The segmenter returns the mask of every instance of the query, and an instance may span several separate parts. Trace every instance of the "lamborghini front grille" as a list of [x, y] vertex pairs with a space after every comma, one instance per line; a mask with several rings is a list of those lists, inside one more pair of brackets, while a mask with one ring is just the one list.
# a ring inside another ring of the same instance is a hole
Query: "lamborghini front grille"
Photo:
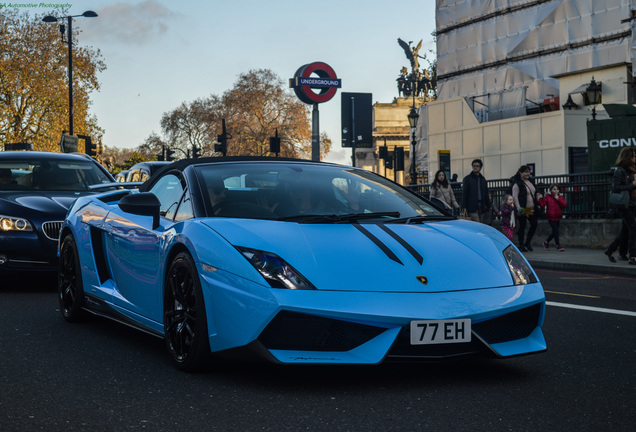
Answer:
[[525, 338], [529, 336], [538, 325], [541, 312], [541, 304], [537, 304], [496, 318], [472, 324], [472, 331], [480, 336], [485, 341], [490, 344], [506, 342]]
[[341, 352], [348, 351], [374, 338], [387, 329], [333, 319], [286, 311], [282, 311], [275, 317], [260, 335], [259, 340], [266, 348], [280, 350], [317, 351], [326, 351]]

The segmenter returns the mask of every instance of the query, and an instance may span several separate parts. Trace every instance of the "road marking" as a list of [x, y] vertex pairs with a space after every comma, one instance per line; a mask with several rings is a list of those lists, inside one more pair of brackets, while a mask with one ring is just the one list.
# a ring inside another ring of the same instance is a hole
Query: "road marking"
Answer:
[[[634, 280], [634, 277], [623, 276], [623, 277], [619, 276], [597, 275], [593, 275], [593, 274], [589, 276], [593, 279], [607, 279], [630, 280]], [[580, 273], [563, 271], [564, 270], [557, 270], [539, 269], [535, 269], [537, 273], [544, 273], [561, 274], [580, 275]]]
[[599, 296], [587, 295], [571, 293], [545, 290], [546, 293], [558, 294], [565, 295], [576, 296], [580, 297], [595, 298], [602, 298]]
[[575, 309], [591, 311], [621, 315], [632, 316], [636, 317], [636, 312], [611, 309], [594, 307], [578, 305], [564, 303], [554, 302], [546, 302], [546, 305], [551, 306], [561, 307]]
[[560, 279], [565, 280], [588, 280], [607, 279], [614, 279], [614, 276], [604, 276], [598, 275], [600, 276], [596, 276], [576, 277], [563, 277]]

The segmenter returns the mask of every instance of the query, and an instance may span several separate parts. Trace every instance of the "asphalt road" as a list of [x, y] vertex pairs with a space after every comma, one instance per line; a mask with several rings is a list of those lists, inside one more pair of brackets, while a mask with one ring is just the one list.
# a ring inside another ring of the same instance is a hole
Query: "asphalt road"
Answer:
[[95, 318], [81, 324], [67, 324], [59, 313], [55, 291], [50, 281], [17, 281], [17, 286], [0, 288], [1, 355], [0, 360], [0, 430], [5, 431], [280, 431], [603, 431], [633, 431], [636, 423], [636, 279], [539, 270], [549, 303], [544, 329], [549, 348], [544, 354], [504, 360], [475, 359], [443, 364], [390, 364], [368, 367], [286, 367], [247, 363], [220, 363], [210, 373], [183, 374], [172, 367], [161, 340], [112, 322]]

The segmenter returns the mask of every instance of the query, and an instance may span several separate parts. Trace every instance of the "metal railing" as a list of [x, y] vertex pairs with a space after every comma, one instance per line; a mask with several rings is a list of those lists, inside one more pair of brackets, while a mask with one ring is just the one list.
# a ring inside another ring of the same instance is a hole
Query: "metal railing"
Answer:
[[[578, 219], [591, 219], [608, 217], [609, 208], [608, 199], [611, 188], [611, 171], [596, 172], [533, 177], [539, 193], [545, 195], [549, 193], [550, 184], [558, 184], [566, 200], [567, 205], [563, 213], [565, 218]], [[495, 211], [500, 209], [505, 195], [509, 193], [511, 186], [511, 178], [503, 179], [487, 180], [488, 188]], [[406, 186], [423, 197], [428, 198], [430, 194], [430, 184]], [[462, 192], [462, 182], [451, 183], [458, 203], [461, 207]]]

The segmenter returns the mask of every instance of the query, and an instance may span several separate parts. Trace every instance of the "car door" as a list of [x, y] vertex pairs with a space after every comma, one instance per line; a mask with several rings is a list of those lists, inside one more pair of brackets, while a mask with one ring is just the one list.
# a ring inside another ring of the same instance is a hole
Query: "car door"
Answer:
[[173, 222], [164, 216], [174, 214], [185, 191], [177, 175], [169, 174], [161, 178], [150, 191], [158, 197], [161, 204], [161, 224], [153, 230], [150, 216], [141, 216], [129, 214], [117, 209], [109, 214], [106, 222], [108, 233], [108, 253], [113, 276], [117, 287], [113, 300], [116, 305], [159, 323], [162, 319], [162, 288], [163, 284], [162, 265], [162, 255], [164, 251], [165, 239]]

